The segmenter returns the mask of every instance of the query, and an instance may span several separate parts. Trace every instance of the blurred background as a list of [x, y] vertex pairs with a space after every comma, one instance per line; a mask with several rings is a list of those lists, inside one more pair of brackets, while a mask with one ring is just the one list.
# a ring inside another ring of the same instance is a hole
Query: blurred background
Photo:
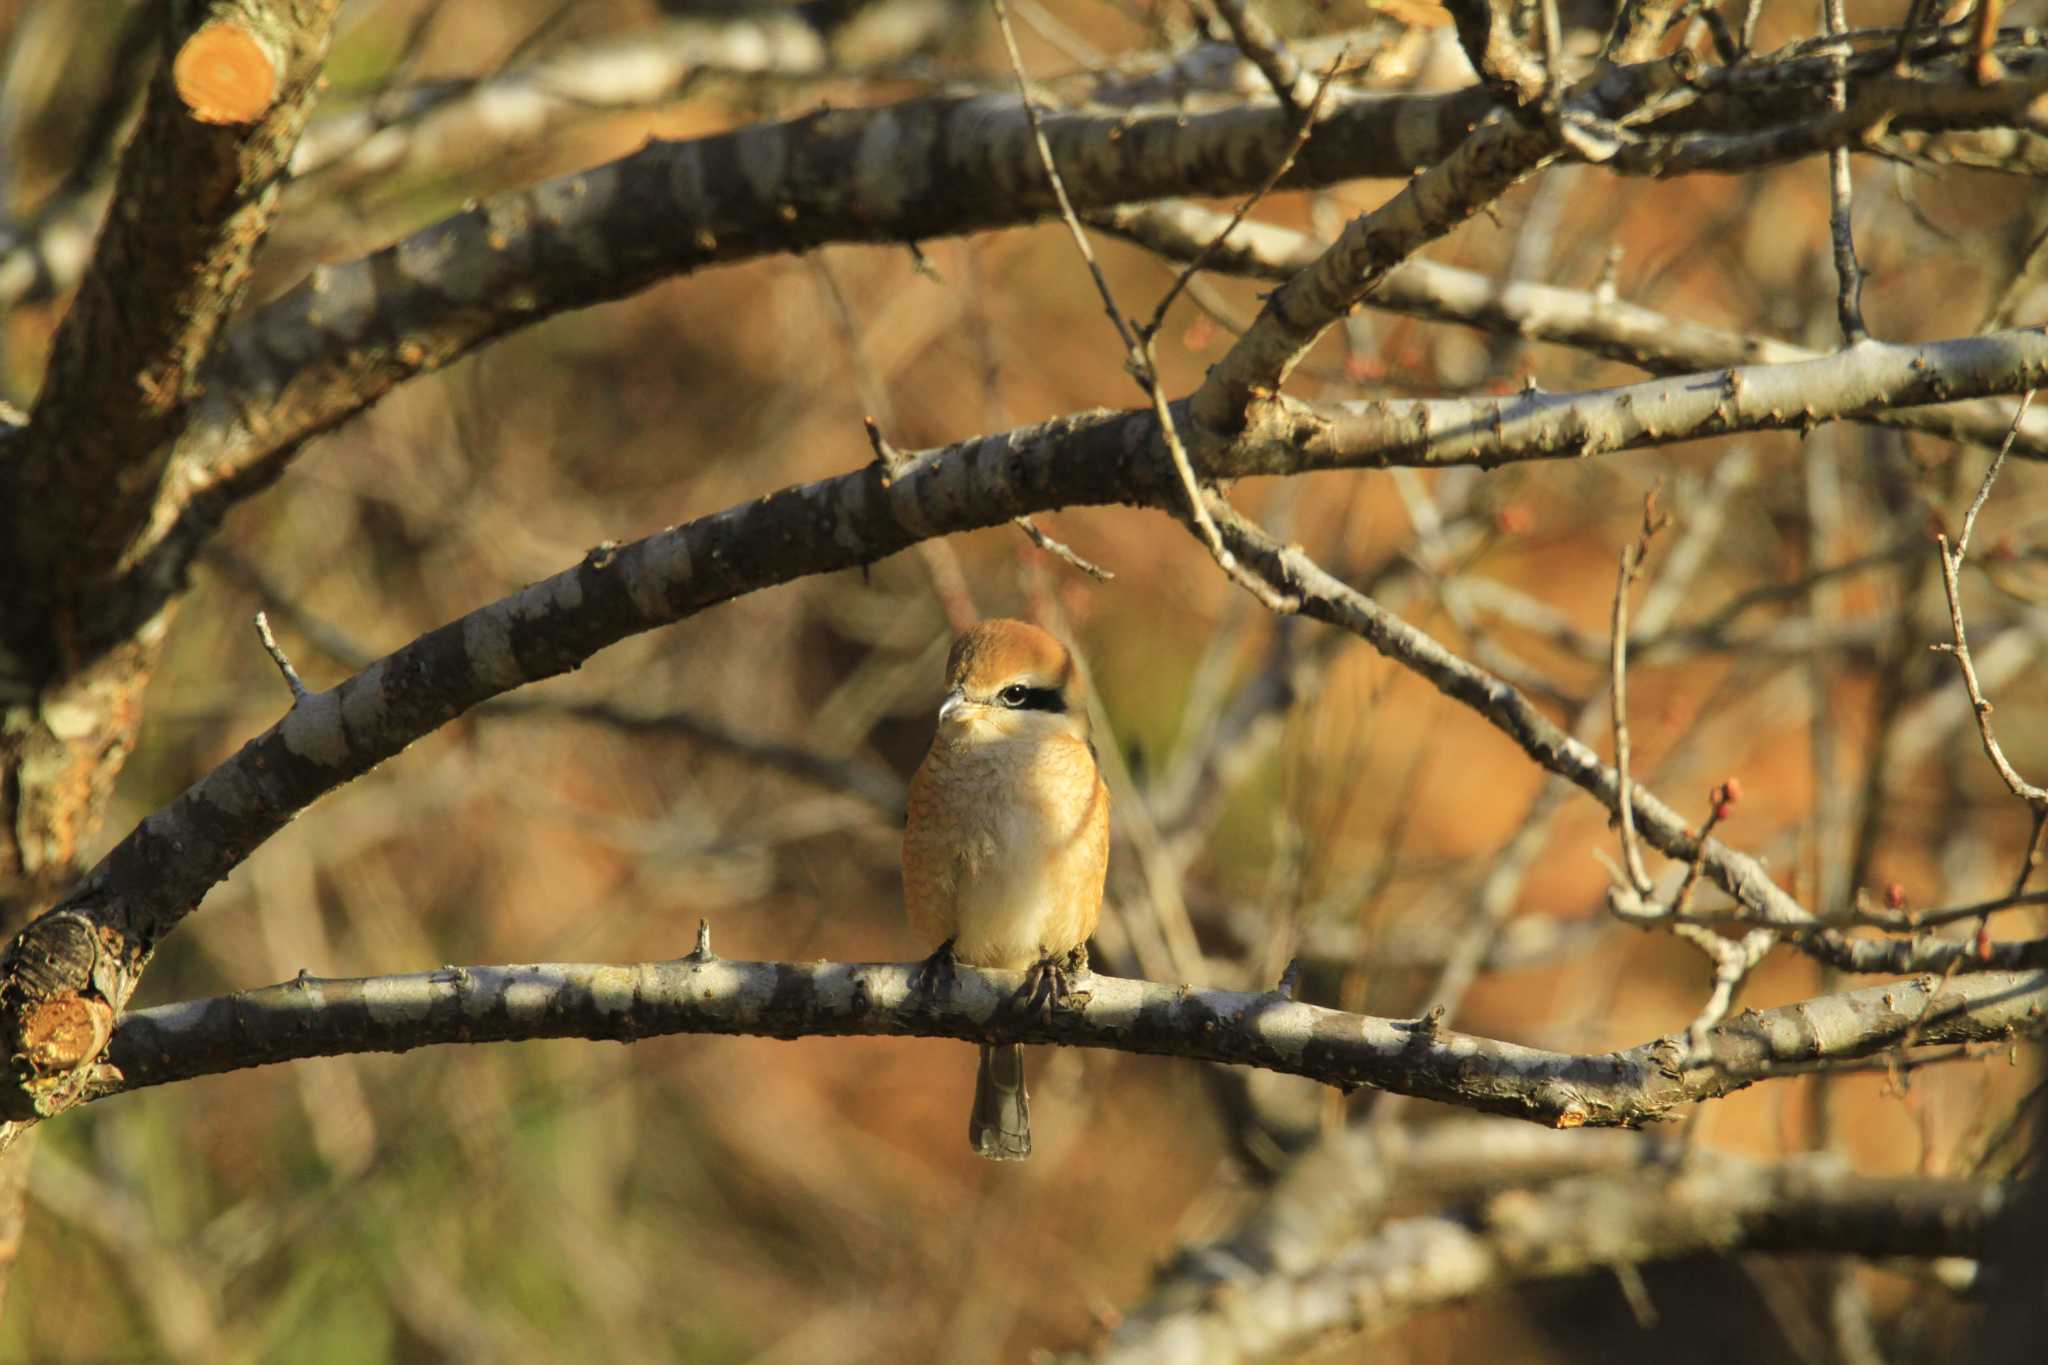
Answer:
[[[688, 952], [700, 918], [729, 958], [911, 959], [896, 871], [902, 785], [928, 743], [950, 633], [977, 616], [1023, 615], [1072, 639], [1093, 676], [1118, 826], [1098, 967], [1165, 980], [1266, 988], [1298, 957], [1305, 999], [1398, 1016], [1444, 1001], [1462, 1030], [1591, 1053], [1682, 1030], [1707, 997], [1709, 966], [1690, 946], [1606, 918], [1605, 812], [1548, 784], [1501, 735], [1351, 638], [1266, 615], [1164, 515], [1094, 508], [1042, 517], [1043, 528], [1116, 576], [1097, 582], [1005, 527], [751, 597], [610, 650], [574, 674], [462, 719], [320, 804], [254, 855], [161, 950], [137, 1006], [289, 979], [415, 971], [447, 963], [658, 959]], [[1039, 1151], [1022, 1167], [979, 1162], [962, 1140], [973, 1053], [944, 1041], [680, 1039], [437, 1049], [241, 1073], [98, 1103], [41, 1133], [25, 1249], [0, 1330], [5, 1360], [993, 1361], [1098, 1341], [1180, 1247], [1227, 1233], [1293, 1153], [1336, 1124], [1434, 1122], [1436, 1110], [1154, 1058], [1040, 1049], [1032, 1064]], [[280, 716], [288, 697], [248, 626], [260, 608], [312, 687], [584, 554], [869, 459], [863, 416], [910, 449], [1140, 397], [1065, 230], [1056, 224], [900, 249], [839, 248], [708, 272], [532, 328], [412, 385], [306, 450], [272, 492], [241, 507], [193, 580], [106, 843]], [[1610, 752], [1605, 653], [1617, 562], [1653, 485], [1670, 516], [1638, 590], [1630, 702], [1637, 775], [1694, 821], [1729, 776], [1744, 793], [1722, 831], [1811, 907], [1952, 905], [2009, 889], [2029, 825], [1981, 755], [1950, 661], [1931, 529], [1957, 523], [1987, 456], [1894, 429], [1847, 425], [1553, 465], [1246, 482], [1239, 505]], [[395, 161], [343, 157], [294, 183], [251, 301], [433, 221], [468, 198], [744, 122], [1011, 81], [988, 11], [967, 3], [835, 48], [821, 70], [765, 73], [728, 54], [632, 108], [588, 105], [513, 140], [420, 138]], [[1810, 161], [1748, 176], [1648, 182], [1572, 165], [1533, 179], [1429, 254], [1494, 278], [1544, 280], [1807, 346], [1836, 345], [1825, 166]], [[1952, 1351], [1955, 1307], [1899, 1274], [1775, 1260], [1652, 1275], [1653, 1325], [1608, 1276], [1427, 1316], [1376, 1342], [1334, 1342], [1327, 1360], [1838, 1359], [1828, 1311], [1844, 1280], [1897, 1362]], [[411, 130], [506, 72], [729, 24], [725, 11], [631, 0], [359, 0], [346, 6], [322, 119], [382, 109]], [[1871, 330], [1893, 341], [2040, 318], [2030, 274], [2043, 193], [2025, 176], [1857, 159], [1856, 219]], [[1697, 1113], [1689, 1140], [1756, 1156], [1827, 1147], [1867, 1172], [1993, 1171], [2035, 1062], [2029, 1052], [1756, 1086]], [[128, 3], [0, 5], [0, 154], [18, 242], [88, 210], [138, 70]], [[1320, 348], [1293, 387], [1306, 398], [1573, 389], [1638, 377], [1584, 353], [1368, 311]], [[1984, 512], [1965, 601], [2003, 743], [2022, 773], [2048, 775], [2040, 669], [2044, 479], [2015, 461]], [[1155, 67], [1199, 40], [1185, 4], [1011, 0], [1026, 63], [1062, 99]], [[1434, 6], [1330, 1], [1268, 10], [1288, 35], [1363, 31], [1383, 89], [1470, 81]], [[1267, 286], [1207, 276], [1176, 305], [1159, 351], [1168, 392], [1189, 391]], [[6, 258], [0, 387], [28, 401], [68, 287]], [[1258, 216], [1323, 235], [1399, 188], [1367, 181], [1267, 199]], [[1175, 268], [1108, 237], [1096, 245], [1125, 311], [1148, 315]], [[1741, 1004], [1776, 1005], [1837, 988], [1813, 962], [1782, 948], [1753, 976]], [[1812, 15], [1774, 6], [1759, 46], [1805, 37]], [[1895, 7], [1851, 6], [1854, 23], [1893, 22]]]

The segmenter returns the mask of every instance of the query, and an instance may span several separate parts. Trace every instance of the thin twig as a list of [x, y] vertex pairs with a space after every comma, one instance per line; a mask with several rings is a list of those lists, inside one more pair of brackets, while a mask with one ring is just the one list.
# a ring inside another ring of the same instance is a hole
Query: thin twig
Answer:
[[1647, 895], [1654, 886], [1644, 866], [1634, 824], [1630, 771], [1630, 742], [1627, 724], [1626, 682], [1628, 589], [1641, 571], [1652, 537], [1668, 523], [1668, 518], [1656, 509], [1656, 488], [1645, 496], [1641, 534], [1622, 551], [1612, 610], [1610, 662], [1620, 839], [1626, 873], [1633, 888], [1639, 895]]
[[1674, 920], [1682, 920], [1688, 913], [1690, 901], [1702, 873], [1708, 841], [1730, 803], [1727, 783], [1717, 785], [1710, 799], [1710, 812], [1700, 831], [1696, 854], [1688, 863], [1687, 870], [1671, 901], [1669, 913]]
[[1138, 349], [1135, 337], [1117, 303], [1073, 208], [1063, 180], [1057, 169], [1037, 105], [1034, 100], [1004, 0], [990, 0], [1001, 32], [1041, 163], [1046, 172], [1063, 220], [1091, 274], [1101, 300], [1128, 353], [1135, 356]]
[[276, 641], [264, 611], [259, 610], [254, 617], [254, 627], [263, 647], [279, 670], [292, 693], [294, 704], [307, 694], [307, 690], [294, 667]]
[[1150, 338], [1134, 334], [1117, 303], [1082, 228], [1052, 154], [1030, 88], [1004, 0], [991, 0], [1038, 152], [1063, 219], [1095, 283], [1106, 310], [1125, 347], [1128, 367], [1149, 397], [1165, 443], [1187, 499], [1188, 512], [1206, 548], [1223, 572], [1260, 600], [1270, 610], [1284, 614], [1295, 610], [1290, 599], [1278, 594], [1259, 577], [1246, 571], [1225, 546], [1204, 504], [1188, 451], [1181, 439], [1160, 383]]
[[[2041, 811], [2048, 810], [2048, 791], [2025, 780], [2009, 762], [1994, 734], [1990, 718], [1994, 706], [1983, 694], [1968, 647], [1960, 598], [1959, 575], [1977, 518], [2002, 467], [2011, 444], [2010, 436], [1991, 464], [1967, 512], [1953, 551], [1945, 535], [1937, 535], [1944, 587], [1949, 609], [1952, 643], [1937, 643], [1933, 649], [1954, 654], [1964, 681], [1985, 751], [2009, 790], [2029, 805], [2039, 819]], [[2023, 396], [2014, 423], [2025, 413], [2036, 391], [2029, 389]]]
[[1954, 553], [1959, 562], [1964, 556], [1977, 518], [1988, 499], [1992, 486], [2013, 446], [2017, 431], [2035, 395], [2035, 389], [2028, 389], [2023, 395], [2008, 432], [1986, 473], [1966, 513], [1962, 529]]
[[2026, 886], [2042, 859], [2043, 836], [2048, 833], [2048, 806], [2034, 809], [2034, 822], [2020, 870], [2011, 893], [2012, 897], [2016, 898], [2024, 894]]
[[1146, 385], [1155, 415], [1188, 502], [1191, 518], [1200, 538], [1221, 570], [1275, 614], [1286, 615], [1298, 610], [1298, 600], [1277, 591], [1261, 577], [1248, 571], [1224, 544], [1206, 505], [1193, 471], [1191, 459], [1182, 441], [1161, 387], [1156, 381], [1156, 372], [1149, 340], [1141, 352], [1145, 363], [1155, 377], [1153, 382]]
[[[1832, 243], [1838, 283], [1838, 316], [1845, 345], [1853, 346], [1869, 338], [1860, 306], [1862, 279], [1854, 248], [1851, 214], [1853, 191], [1848, 148], [1840, 145], [1829, 150]], [[1846, 111], [1847, 54], [1837, 51], [1833, 57], [1825, 96], [1830, 113], [1839, 116]], [[1837, 37], [1847, 31], [1843, 0], [1822, 0], [1823, 19], [1828, 34]]]
[[1291, 168], [1317, 124], [1331, 83], [1349, 51], [1347, 46], [1325, 71], [1305, 112], [1299, 120], [1294, 137], [1287, 151], [1263, 183], [1235, 212], [1228, 222], [1182, 270], [1156, 307], [1153, 316], [1139, 333], [1148, 341], [1157, 335], [1172, 304], [1194, 276], [1205, 267], [1229, 237], [1244, 221], [1254, 207], [1266, 197]]
[[1038, 548], [1065, 562], [1074, 568], [1100, 581], [1114, 581], [1115, 573], [1083, 557], [1062, 542], [1054, 538], [1038, 527], [1030, 517], [1017, 517], [1014, 522]]

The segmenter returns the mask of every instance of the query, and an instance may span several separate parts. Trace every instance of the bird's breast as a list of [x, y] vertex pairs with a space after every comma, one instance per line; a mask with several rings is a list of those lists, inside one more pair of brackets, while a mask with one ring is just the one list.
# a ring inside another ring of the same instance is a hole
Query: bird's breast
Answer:
[[976, 965], [1018, 967], [1034, 962], [1048, 950], [1063, 951], [1073, 946], [1057, 928], [1086, 920], [1090, 927], [1102, 893], [1093, 826], [1106, 818], [1093, 757], [1084, 742], [1079, 739], [933, 751], [927, 777], [946, 824], [945, 840], [953, 863], [956, 953]]

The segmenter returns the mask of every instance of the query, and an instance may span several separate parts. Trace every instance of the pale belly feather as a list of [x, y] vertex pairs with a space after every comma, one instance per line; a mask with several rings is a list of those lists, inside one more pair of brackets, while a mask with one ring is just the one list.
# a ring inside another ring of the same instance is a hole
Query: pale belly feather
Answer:
[[947, 849], [951, 884], [938, 893], [948, 903], [956, 957], [979, 967], [1022, 968], [1075, 947], [1092, 929], [1102, 884], [1100, 840], [1089, 838], [1091, 818], [1099, 825], [1102, 812], [1094, 807], [1096, 779], [1092, 757], [1081, 744], [1069, 746], [947, 755], [934, 778], [945, 791], [946, 833], [933, 840]]

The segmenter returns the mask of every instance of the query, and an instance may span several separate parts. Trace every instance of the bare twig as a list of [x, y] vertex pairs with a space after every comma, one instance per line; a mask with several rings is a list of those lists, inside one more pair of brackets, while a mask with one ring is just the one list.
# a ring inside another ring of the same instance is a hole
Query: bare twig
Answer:
[[[1004, 0], [991, 0], [1024, 108], [1033, 131], [1036, 149], [1065, 223], [1091, 275], [1104, 306], [1125, 348], [1127, 365], [1148, 397], [1187, 500], [1187, 513], [1206, 548], [1221, 569], [1273, 611], [1285, 613], [1293, 608], [1261, 579], [1243, 569], [1225, 546], [1204, 504], [1201, 489], [1162, 388], [1150, 334], [1133, 331], [1116, 302], [1072, 204], [1046, 138], [1037, 106], [1034, 102]], [[1313, 126], [1312, 118], [1303, 121], [1303, 137]]]
[[1653, 885], [1643, 862], [1635, 832], [1630, 773], [1630, 742], [1627, 721], [1626, 680], [1627, 638], [1627, 601], [1629, 588], [1641, 571], [1651, 540], [1669, 521], [1656, 507], [1657, 490], [1653, 488], [1644, 501], [1642, 525], [1638, 538], [1625, 547], [1621, 555], [1612, 609], [1610, 661], [1610, 680], [1618, 793], [1618, 814], [1623, 863], [1630, 884], [1638, 895], [1648, 895]]
[[1089, 271], [1106, 312], [1117, 331], [1127, 354], [1137, 355], [1137, 339], [1119, 307], [1076, 215], [1064, 181], [1055, 163], [1038, 106], [1033, 96], [1004, 0], [990, 0], [999, 27], [1041, 164], [1046, 173], [1063, 221], [1068, 228], [1077, 249]]
[[[1838, 285], [1838, 317], [1845, 345], [1853, 346], [1869, 337], [1860, 306], [1862, 278], [1854, 247], [1851, 212], [1853, 191], [1848, 147], [1839, 145], [1828, 150], [1831, 212], [1831, 232]], [[1840, 115], [1847, 109], [1846, 79], [1847, 53], [1836, 52], [1827, 86], [1826, 102], [1831, 114]], [[1821, 0], [1826, 33], [1839, 37], [1846, 29], [1843, 0]]]
[[1114, 581], [1114, 572], [1081, 556], [1070, 547], [1048, 534], [1028, 516], [1015, 518], [1014, 522], [1038, 548], [1093, 578], [1103, 582]]
[[1289, 147], [1265, 181], [1240, 205], [1227, 222], [1185, 266], [1159, 301], [1151, 318], [1140, 333], [1148, 342], [1157, 335], [1171, 305], [1194, 276], [1202, 270], [1230, 236], [1245, 220], [1255, 206], [1266, 197], [1291, 168], [1316, 126], [1332, 80], [1344, 61], [1347, 49], [1340, 52], [1315, 87]]
[[260, 641], [290, 689], [294, 703], [306, 695], [307, 690], [294, 667], [276, 641], [265, 612], [258, 610], [253, 619], [253, 625]]
[[[1943, 580], [1949, 611], [1953, 643], [1935, 644], [1934, 649], [1954, 654], [1961, 672], [1986, 754], [2009, 790], [2027, 804], [2039, 820], [2048, 808], [2048, 791], [2025, 780], [2011, 764], [1994, 734], [1990, 718], [1993, 707], [1982, 691], [1967, 643], [1958, 577], [1978, 515], [1985, 503], [2009, 450], [2009, 443], [1995, 456], [1968, 510], [1952, 552], [1946, 535], [1937, 534]], [[2023, 415], [2035, 392], [2030, 388], [2023, 397], [2019, 412]]]

